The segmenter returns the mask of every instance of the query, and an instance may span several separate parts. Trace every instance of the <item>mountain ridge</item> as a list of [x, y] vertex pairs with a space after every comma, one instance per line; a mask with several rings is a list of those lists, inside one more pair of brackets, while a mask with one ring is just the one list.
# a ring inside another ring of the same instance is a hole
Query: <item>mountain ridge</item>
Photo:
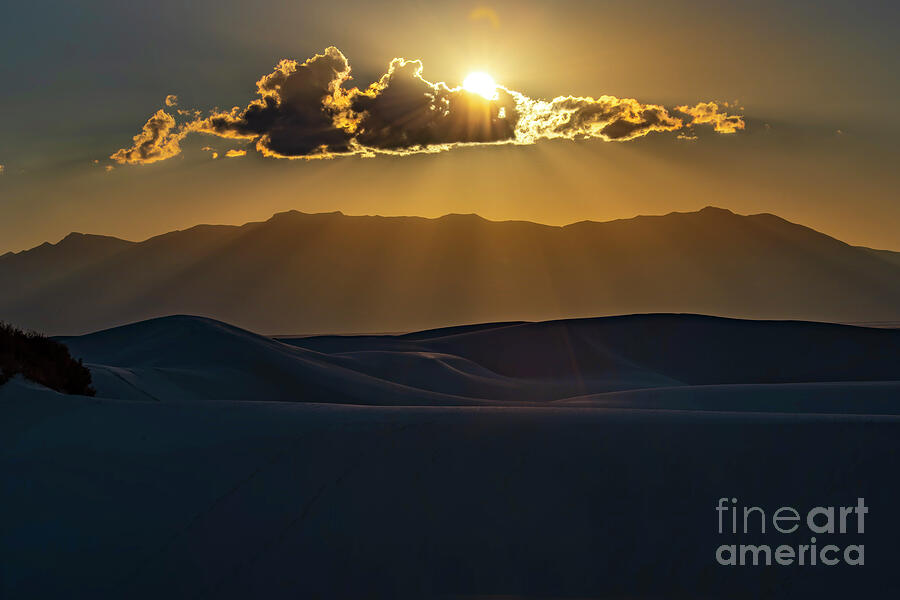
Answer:
[[893, 254], [850, 245], [812, 229], [766, 213], [746, 216], [711, 206], [695, 212], [675, 212], [602, 222], [583, 221], [559, 227], [523, 221], [491, 221], [477, 215], [446, 215], [438, 218], [361, 216], [287, 211], [239, 226], [202, 224], [135, 242], [75, 233], [58, 242], [0, 258], [0, 280], [8, 284], [0, 293], [0, 315], [20, 325], [58, 334], [74, 334], [172, 313], [200, 314], [266, 333], [333, 333], [375, 331], [411, 331], [471, 323], [523, 320], [528, 321], [634, 313], [682, 312], [746, 318], [828, 321], [900, 321], [900, 261], [892, 261]]
[[691, 215], [717, 213], [753, 218], [772, 218], [784, 223], [807, 229], [821, 236], [840, 241], [849, 246], [881, 255], [900, 262], [900, 251], [889, 250], [860, 245], [851, 245], [827, 234], [768, 212], [741, 215], [729, 209], [709, 205], [696, 211], [677, 211], [656, 215], [640, 215], [603, 221], [587, 219], [561, 225], [555, 225], [519, 219], [492, 220], [475, 213], [447, 213], [434, 218], [415, 215], [380, 215], [374, 214], [348, 215], [339, 210], [309, 213], [294, 209], [277, 212], [267, 219], [259, 221], [250, 221], [239, 225], [227, 224], [199, 223], [183, 229], [178, 229], [154, 235], [139, 241], [130, 240], [110, 235], [85, 233], [72, 231], [55, 243], [47, 241], [32, 247], [17, 251], [10, 251], [0, 254], [0, 260], [14, 256], [19, 256], [40, 248], [57, 247], [73, 238], [105, 240], [123, 242], [127, 245], [140, 244], [165, 236], [202, 229], [238, 229], [250, 226], [264, 224], [290, 216], [337, 216], [354, 218], [396, 219], [430, 221], [438, 221], [450, 218], [467, 217], [490, 223], [524, 223], [537, 226], [556, 229], [564, 229], [582, 225], [601, 225], [634, 221], [644, 219], [654, 219], [682, 215]]

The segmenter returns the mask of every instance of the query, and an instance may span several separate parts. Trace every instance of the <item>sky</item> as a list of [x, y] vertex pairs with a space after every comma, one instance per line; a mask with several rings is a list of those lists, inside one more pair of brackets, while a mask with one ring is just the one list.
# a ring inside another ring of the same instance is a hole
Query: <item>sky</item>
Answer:
[[[773, 1], [415, 2], [410, 1], [317, 3], [219, 0], [185, 3], [163, 0], [150, 3], [36, 1], [5, 6], [0, 33], [0, 252], [17, 251], [79, 231], [136, 240], [201, 223], [245, 223], [285, 210], [435, 217], [452, 212], [556, 224], [695, 210], [711, 204], [745, 214], [770, 212], [854, 244], [900, 251], [900, 104], [900, 40], [895, 34], [900, 8], [896, 2]], [[486, 99], [458, 87], [473, 70], [489, 73], [498, 84], [495, 98]]]

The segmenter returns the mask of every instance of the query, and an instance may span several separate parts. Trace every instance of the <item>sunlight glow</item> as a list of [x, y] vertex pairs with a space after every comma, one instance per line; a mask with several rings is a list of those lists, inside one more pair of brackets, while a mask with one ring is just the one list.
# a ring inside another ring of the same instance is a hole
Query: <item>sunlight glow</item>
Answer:
[[463, 88], [467, 91], [479, 95], [488, 100], [492, 100], [497, 98], [497, 85], [494, 79], [487, 73], [481, 71], [477, 71], [468, 74], [463, 83]]

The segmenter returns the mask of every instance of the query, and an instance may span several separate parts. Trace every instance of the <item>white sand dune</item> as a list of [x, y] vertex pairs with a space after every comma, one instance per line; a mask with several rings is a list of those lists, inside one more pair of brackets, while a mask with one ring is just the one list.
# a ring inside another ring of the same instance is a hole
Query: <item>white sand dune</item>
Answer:
[[84, 359], [92, 372], [99, 395], [114, 398], [173, 400], [227, 400], [318, 401], [339, 403], [404, 404], [424, 402], [455, 404], [465, 401], [448, 395], [431, 394], [348, 369], [316, 352], [292, 346], [219, 322], [199, 317], [173, 316], [138, 323], [65, 340], [74, 355]]
[[[576, 399], [579, 403], [612, 401], [599, 395], [649, 388], [682, 389], [678, 394], [665, 393], [667, 398], [691, 398], [685, 388], [714, 385], [758, 385], [885, 381], [899, 380], [900, 331], [814, 323], [746, 321], [686, 315], [638, 315], [621, 317], [529, 323], [512, 323], [445, 329], [398, 336], [336, 336], [272, 339], [206, 318], [182, 316], [160, 318], [64, 340], [74, 354], [90, 366], [99, 395], [110, 398], [175, 400], [182, 399], [254, 400], [399, 405], [442, 405], [543, 402]], [[887, 383], [880, 387], [851, 386], [856, 396], [882, 396], [894, 388]], [[781, 394], [818, 394], [787, 386]], [[633, 394], [616, 396], [618, 402], [651, 396]], [[771, 398], [777, 388], [767, 388], [766, 396]], [[712, 391], [696, 392], [709, 398]]]
[[[398, 336], [335, 337], [274, 340], [195, 316], [163, 318], [65, 340], [75, 355], [89, 360], [99, 397], [66, 396], [17, 378], [0, 388], [0, 598], [326, 598], [333, 599], [734, 597], [737, 589], [746, 597], [885, 597], [897, 589], [891, 564], [900, 517], [892, 508], [900, 491], [896, 470], [900, 447], [900, 380], [896, 331], [799, 323], [759, 323], [666, 314], [609, 319], [470, 327]], [[714, 565], [716, 499], [727, 495], [761, 506], [848, 504], [863, 496], [872, 508], [865, 569], [723, 569]]]

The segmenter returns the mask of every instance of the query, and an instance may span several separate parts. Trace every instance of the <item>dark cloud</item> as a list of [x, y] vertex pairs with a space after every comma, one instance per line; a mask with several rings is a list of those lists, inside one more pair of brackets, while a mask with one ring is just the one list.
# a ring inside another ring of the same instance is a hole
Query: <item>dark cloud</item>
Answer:
[[343, 99], [346, 93], [341, 87], [349, 78], [350, 68], [344, 56], [333, 46], [303, 63], [283, 59], [274, 72], [257, 81], [257, 92], [260, 97], [244, 109], [236, 107], [229, 112], [221, 112], [187, 125], [193, 130], [229, 138], [256, 139], [258, 150], [268, 156], [285, 157], [338, 154], [350, 152], [350, 134], [335, 124], [335, 112], [347, 102]]
[[459, 88], [449, 88], [444, 82], [432, 83], [422, 78], [422, 62], [395, 59], [384, 76], [366, 90], [352, 95], [349, 114], [355, 115], [354, 138], [364, 148], [407, 153], [458, 144], [488, 143], [514, 140], [518, 114], [514, 97], [506, 90], [498, 90], [496, 99], [488, 99]]
[[180, 152], [179, 141], [190, 132], [251, 141], [262, 155], [281, 158], [325, 158], [382, 153], [401, 154], [442, 151], [458, 145], [497, 143], [530, 144], [542, 139], [563, 138], [569, 139], [594, 138], [609, 141], [625, 141], [654, 132], [682, 131], [697, 125], [711, 125], [717, 133], [732, 133], [744, 127], [743, 117], [724, 113], [716, 102], [702, 102], [694, 106], [679, 106], [672, 110], [632, 99], [603, 96], [598, 98], [562, 96], [549, 101], [533, 99], [498, 85], [494, 93], [482, 95], [441, 82], [433, 83], [424, 78], [422, 62], [394, 58], [384, 76], [364, 89], [344, 87], [351, 80], [349, 62], [337, 48], [332, 47], [302, 63], [286, 59], [256, 83], [258, 97], [243, 108], [237, 107], [204, 116], [197, 110], [177, 110], [186, 121], [177, 126], [173, 117], [161, 109], [149, 120], [130, 148], [120, 150], [110, 157], [120, 163], [139, 164], [161, 160]]

